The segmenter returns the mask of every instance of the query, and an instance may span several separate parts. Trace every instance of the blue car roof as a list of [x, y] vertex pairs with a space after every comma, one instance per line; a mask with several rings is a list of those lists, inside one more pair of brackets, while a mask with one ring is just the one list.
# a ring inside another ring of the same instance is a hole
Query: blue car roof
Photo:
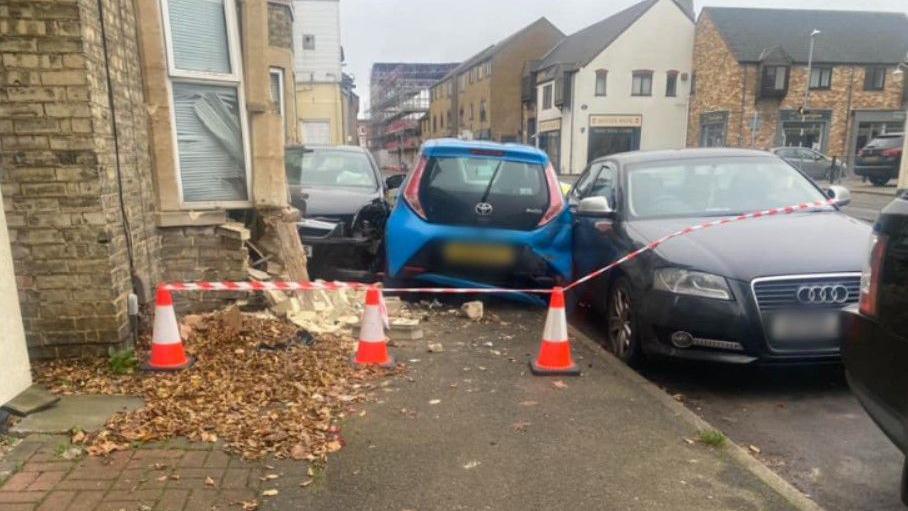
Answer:
[[433, 139], [425, 142], [422, 147], [423, 154], [427, 156], [472, 156], [476, 150], [485, 151], [494, 151], [504, 153], [500, 156], [506, 159], [524, 161], [547, 165], [549, 161], [547, 154], [537, 148], [527, 145], [512, 143], [501, 143], [486, 141], [473, 141], [449, 138]]

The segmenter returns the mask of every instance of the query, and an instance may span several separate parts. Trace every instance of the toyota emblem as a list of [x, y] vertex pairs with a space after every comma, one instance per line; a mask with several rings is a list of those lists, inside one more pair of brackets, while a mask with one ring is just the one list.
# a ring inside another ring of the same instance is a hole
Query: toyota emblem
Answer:
[[475, 211], [478, 216], [490, 216], [493, 211], [493, 206], [489, 203], [485, 202], [481, 202], [476, 204]]
[[833, 285], [825, 285], [801, 286], [797, 292], [797, 298], [801, 303], [809, 305], [839, 305], [844, 304], [848, 301], [849, 292], [847, 287], [841, 284], [835, 284]]

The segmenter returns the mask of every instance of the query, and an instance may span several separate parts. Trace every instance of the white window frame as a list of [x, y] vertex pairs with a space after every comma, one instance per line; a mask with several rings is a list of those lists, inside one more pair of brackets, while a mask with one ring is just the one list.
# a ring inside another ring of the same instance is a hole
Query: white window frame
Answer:
[[279, 111], [282, 121], [285, 140], [287, 136], [287, 118], [285, 114], [285, 72], [283, 68], [277, 67], [269, 67], [269, 78], [273, 76], [278, 76], [278, 82], [279, 106]]
[[[224, 0], [225, 20], [227, 35], [228, 53], [230, 60], [231, 73], [220, 73], [178, 69], [175, 63], [172, 34], [169, 18], [169, 0], [160, 0], [161, 11], [168, 70], [166, 86], [170, 108], [171, 133], [173, 149], [175, 175], [179, 199], [180, 209], [216, 208], [247, 208], [253, 205], [252, 188], [252, 161], [250, 151], [249, 129], [246, 108], [238, 19], [235, 2], [231, 0]], [[175, 110], [173, 102], [173, 85], [175, 81], [181, 83], [192, 83], [236, 88], [244, 157], [244, 164], [246, 176], [246, 200], [232, 201], [199, 201], [185, 202], [179, 160], [179, 150]]]

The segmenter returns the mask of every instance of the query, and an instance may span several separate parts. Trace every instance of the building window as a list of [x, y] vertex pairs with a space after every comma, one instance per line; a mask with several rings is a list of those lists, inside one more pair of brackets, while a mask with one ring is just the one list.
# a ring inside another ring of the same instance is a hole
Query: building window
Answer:
[[783, 96], [787, 90], [789, 66], [765, 66], [762, 71], [761, 88], [762, 95], [767, 96]]
[[461, 123], [463, 123], [464, 119], [464, 109], [462, 106], [459, 110], [459, 118]]
[[315, 35], [311, 34], [304, 34], [302, 37], [302, 44], [303, 50], [315, 50]]
[[545, 111], [545, 109], [551, 109], [553, 105], [553, 84], [548, 84], [543, 87], [543, 94], [542, 107]]
[[677, 85], [678, 71], [671, 70], [666, 73], [666, 88], [665, 95], [668, 97], [677, 97]]
[[487, 119], [486, 102], [485, 100], [481, 100], [480, 107], [479, 116], [480, 114], [480, 122], [484, 123]]
[[279, 68], [272, 68], [269, 70], [270, 82], [270, 93], [273, 106], [274, 104], [275, 111], [283, 117], [285, 116], [284, 101], [284, 86], [283, 69]]
[[247, 205], [249, 200], [250, 164], [248, 134], [242, 77], [238, 25], [234, 2], [221, 0], [196, 1], [192, 0], [162, 0], [170, 88], [172, 96], [172, 118], [176, 150], [176, 166], [182, 202], [208, 206]]
[[450, 121], [450, 111], [449, 111], [445, 113], [445, 120], [442, 121], [442, 128], [446, 127], [444, 126], [446, 125], [450, 127], [451, 122]]
[[469, 120], [472, 121], [474, 120], [474, 105], [471, 103], [469, 107]]
[[433, 132], [437, 131], [437, 119], [435, 115], [432, 115], [432, 132], [435, 133]]
[[886, 68], [881, 66], [870, 66], [865, 68], [864, 90], [883, 90], [885, 86], [885, 82]]
[[596, 71], [595, 88], [595, 96], [606, 96], [607, 90], [607, 70], [600, 70], [602, 69]]
[[811, 67], [810, 76], [809, 89], [828, 89], [831, 87], [832, 67]]
[[652, 71], [644, 70], [634, 71], [632, 75], [632, 96], [652, 96]]
[[691, 72], [690, 77], [690, 95], [694, 95], [696, 92], [696, 74], [695, 72]]

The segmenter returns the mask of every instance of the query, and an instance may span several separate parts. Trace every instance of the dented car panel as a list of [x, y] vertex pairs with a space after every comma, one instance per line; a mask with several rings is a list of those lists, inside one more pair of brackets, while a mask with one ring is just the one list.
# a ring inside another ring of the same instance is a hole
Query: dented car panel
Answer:
[[303, 218], [297, 225], [301, 240], [310, 258], [309, 270], [312, 277], [329, 279], [342, 278], [356, 278], [369, 279], [369, 275], [381, 271], [381, 249], [385, 226], [390, 210], [385, 197], [386, 191], [379, 168], [370, 154], [362, 148], [349, 146], [326, 147], [308, 147], [296, 146], [287, 148], [285, 160], [291, 204], [301, 211]]

